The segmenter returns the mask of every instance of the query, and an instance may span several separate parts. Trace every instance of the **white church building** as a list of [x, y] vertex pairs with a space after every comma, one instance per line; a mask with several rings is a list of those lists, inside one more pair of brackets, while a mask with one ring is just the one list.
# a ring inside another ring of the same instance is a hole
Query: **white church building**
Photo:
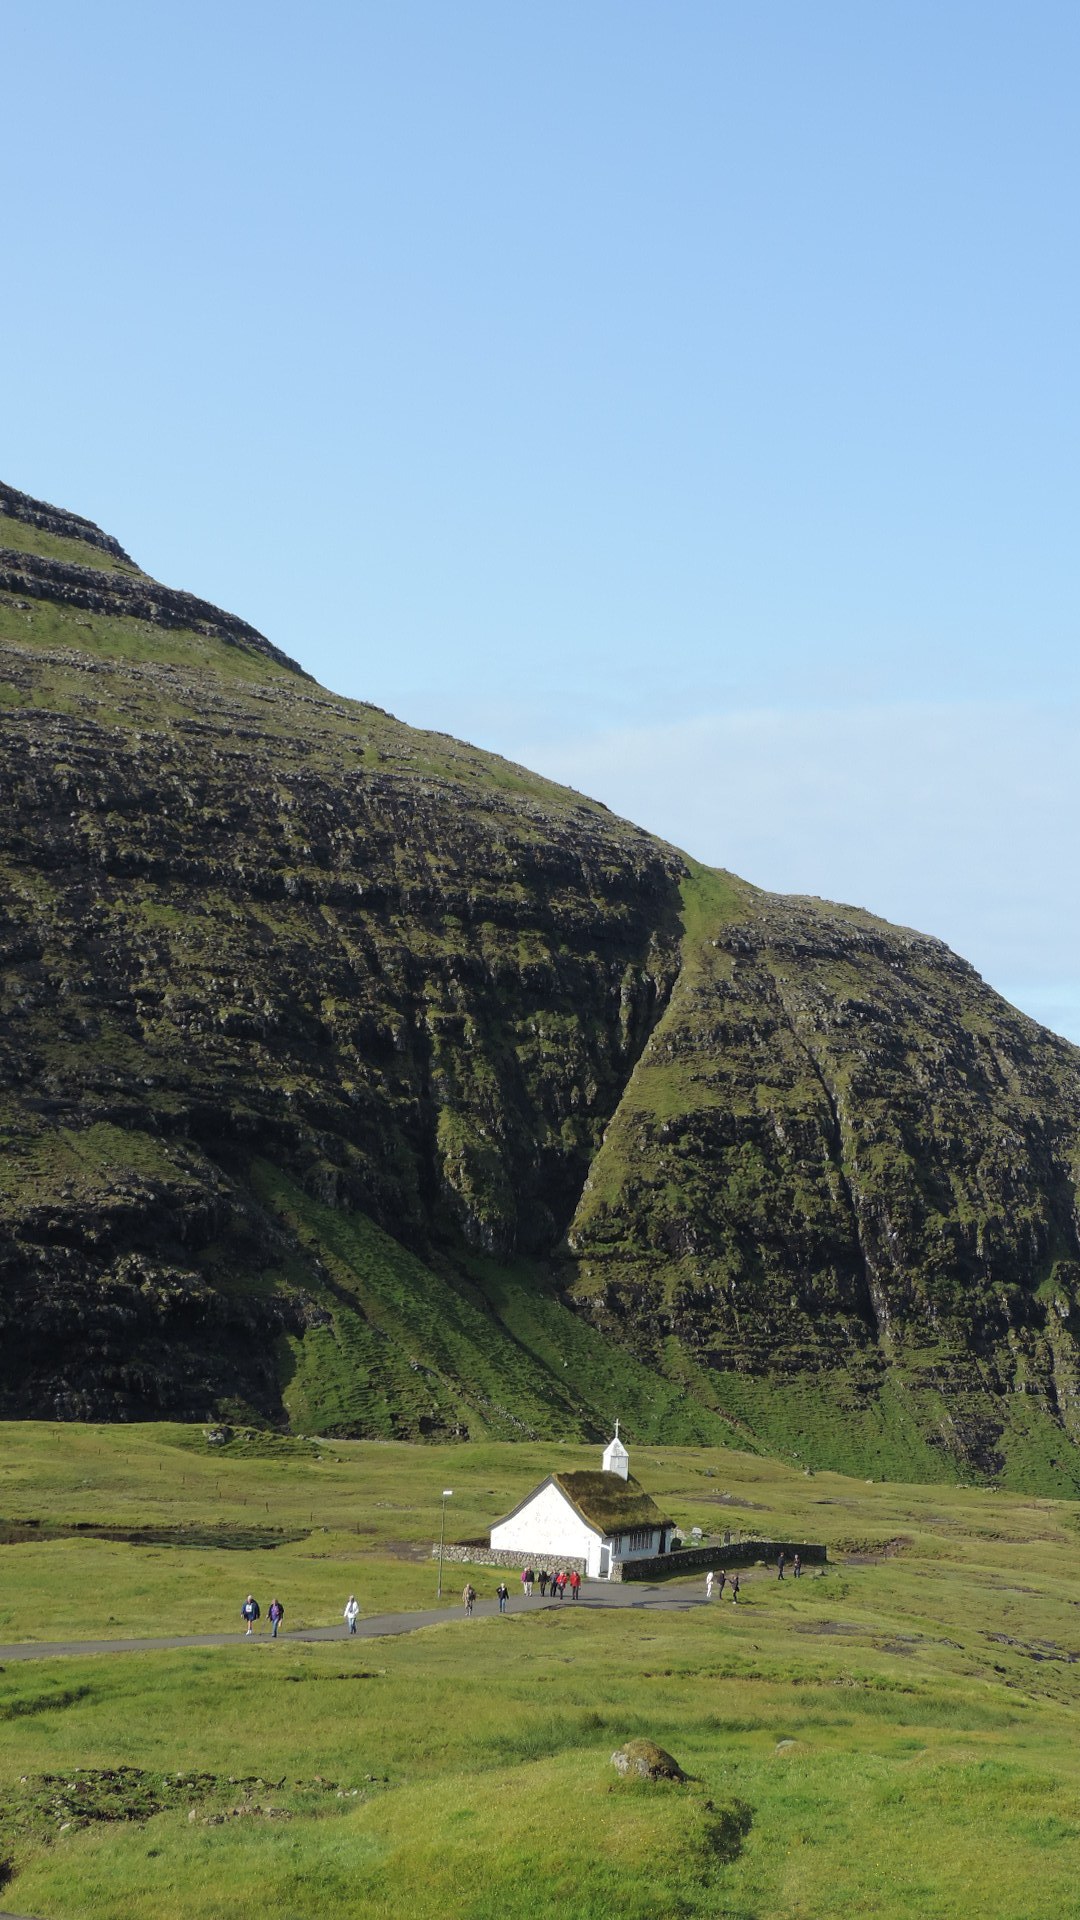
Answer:
[[552, 1473], [490, 1530], [490, 1548], [512, 1552], [539, 1567], [546, 1564], [554, 1569], [570, 1558], [584, 1561], [587, 1577], [610, 1579], [614, 1564], [668, 1552], [674, 1524], [629, 1473], [629, 1456], [618, 1436], [618, 1422], [615, 1435], [603, 1454], [602, 1470]]

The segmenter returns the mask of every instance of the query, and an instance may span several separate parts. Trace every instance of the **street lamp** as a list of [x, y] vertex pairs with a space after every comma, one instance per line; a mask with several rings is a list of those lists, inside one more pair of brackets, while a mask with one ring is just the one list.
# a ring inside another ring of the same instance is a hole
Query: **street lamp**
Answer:
[[445, 1536], [446, 1501], [453, 1495], [453, 1489], [444, 1489], [442, 1494], [439, 1555], [437, 1598], [441, 1600], [442, 1592], [443, 1559]]

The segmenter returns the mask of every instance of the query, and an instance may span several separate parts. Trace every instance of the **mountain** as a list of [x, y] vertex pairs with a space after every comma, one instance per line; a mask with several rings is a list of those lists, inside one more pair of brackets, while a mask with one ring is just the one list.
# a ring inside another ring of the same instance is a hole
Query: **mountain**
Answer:
[[944, 945], [847, 907], [771, 895], [693, 861], [592, 802], [493, 756], [327, 692], [246, 623], [153, 581], [93, 523], [6, 488], [0, 489], [0, 873], [4, 970], [0, 1014], [0, 1414], [96, 1418], [228, 1417], [363, 1434], [594, 1434], [618, 1413], [634, 1438], [769, 1447], [814, 1463], [935, 1478], [961, 1471], [1064, 1492], [1078, 1489], [1080, 1052], [1011, 1009]]

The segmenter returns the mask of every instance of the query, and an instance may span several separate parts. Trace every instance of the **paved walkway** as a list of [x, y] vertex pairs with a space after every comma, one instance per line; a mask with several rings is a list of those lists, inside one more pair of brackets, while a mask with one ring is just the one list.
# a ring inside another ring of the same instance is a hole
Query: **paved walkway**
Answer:
[[[591, 1582], [583, 1584], [578, 1601], [512, 1593], [508, 1608], [508, 1616], [539, 1610], [567, 1612], [602, 1609], [657, 1609], [677, 1612], [705, 1603], [703, 1578], [660, 1584]], [[0, 1647], [0, 1663], [78, 1655], [145, 1652], [249, 1643], [242, 1629], [229, 1632], [183, 1636], [140, 1637], [16, 1643]], [[465, 1625], [463, 1609], [459, 1601], [437, 1608], [358, 1618], [356, 1638], [368, 1639], [403, 1634], [429, 1626], [457, 1621]], [[330, 1626], [280, 1631], [278, 1645], [351, 1639], [342, 1623]], [[251, 1646], [273, 1644], [266, 1619], [260, 1621], [250, 1641]], [[498, 1615], [498, 1605], [495, 1599], [481, 1599], [476, 1602], [474, 1617]]]

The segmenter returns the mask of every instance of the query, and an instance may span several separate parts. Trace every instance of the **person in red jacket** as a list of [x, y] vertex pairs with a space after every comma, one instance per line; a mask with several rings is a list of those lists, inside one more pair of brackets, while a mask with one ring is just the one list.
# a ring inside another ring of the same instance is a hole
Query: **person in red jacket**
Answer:
[[576, 1568], [570, 1572], [569, 1581], [573, 1599], [577, 1601], [581, 1580], [580, 1574]]

